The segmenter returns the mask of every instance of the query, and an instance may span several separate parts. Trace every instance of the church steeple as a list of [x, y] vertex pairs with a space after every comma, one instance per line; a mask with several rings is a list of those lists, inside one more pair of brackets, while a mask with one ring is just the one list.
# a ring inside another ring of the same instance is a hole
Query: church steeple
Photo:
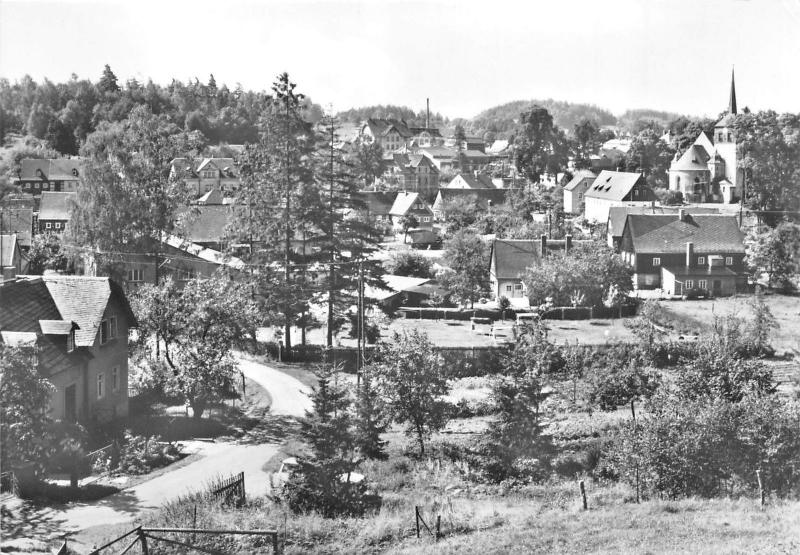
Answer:
[[737, 109], [735, 89], [734, 69], [732, 68], [731, 86], [728, 110], [728, 114], [737, 114]]

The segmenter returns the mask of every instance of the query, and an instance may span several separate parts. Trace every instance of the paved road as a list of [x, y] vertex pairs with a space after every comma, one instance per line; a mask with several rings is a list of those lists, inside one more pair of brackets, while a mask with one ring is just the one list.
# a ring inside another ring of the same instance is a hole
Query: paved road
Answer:
[[[248, 495], [261, 495], [266, 493], [269, 477], [260, 467], [277, 452], [279, 434], [265, 433], [265, 428], [281, 425], [281, 416], [302, 416], [311, 404], [308, 396], [309, 388], [294, 378], [257, 362], [240, 359], [240, 369], [251, 379], [266, 389], [273, 401], [269, 415], [279, 417], [261, 427], [257, 426], [251, 434], [241, 440], [221, 442], [185, 442], [191, 450], [201, 455], [198, 460], [96, 502], [68, 504], [64, 509], [49, 508], [32, 510], [23, 516], [24, 525], [12, 535], [42, 538], [65, 532], [132, 521], [147, 512], [158, 508], [165, 502], [186, 493], [200, 489], [215, 478], [244, 471]], [[5, 540], [11, 535], [4, 522], [3, 534]]]
[[246, 377], [256, 382], [269, 392], [272, 402], [270, 414], [300, 417], [304, 416], [306, 411], [311, 409], [312, 404], [308, 396], [311, 392], [310, 388], [306, 386], [293, 377], [263, 364], [241, 358], [237, 358], [239, 369], [244, 373]]

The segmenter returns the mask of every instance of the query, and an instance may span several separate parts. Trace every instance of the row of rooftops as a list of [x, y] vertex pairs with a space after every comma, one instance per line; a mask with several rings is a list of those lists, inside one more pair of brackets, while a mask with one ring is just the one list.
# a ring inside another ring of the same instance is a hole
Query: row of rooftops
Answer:
[[20, 168], [16, 177], [11, 182], [44, 182], [67, 181], [75, 181], [79, 179], [81, 172], [81, 168], [82, 158], [74, 158], [46, 159], [22, 159], [20, 162]]

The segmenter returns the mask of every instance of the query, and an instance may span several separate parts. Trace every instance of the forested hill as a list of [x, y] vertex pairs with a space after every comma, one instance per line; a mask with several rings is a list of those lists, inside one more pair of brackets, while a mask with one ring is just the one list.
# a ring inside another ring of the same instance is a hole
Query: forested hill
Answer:
[[629, 109], [618, 118], [618, 124], [623, 127], [627, 128], [633, 132], [636, 132], [636, 122], [649, 121], [654, 121], [663, 127], [668, 127], [669, 123], [685, 116], [676, 113], [651, 109]]
[[[425, 125], [426, 117], [426, 112], [424, 109], [416, 112], [411, 108], [406, 106], [388, 105], [374, 105], [362, 107], [354, 108], [337, 113], [337, 118], [341, 121], [345, 122], [358, 123], [370, 118], [389, 119], [401, 119], [406, 121], [409, 125], [416, 126], [421, 126]], [[440, 128], [448, 126], [449, 120], [438, 112], [430, 114], [430, 124]]]
[[476, 135], [481, 135], [487, 131], [493, 131], [500, 137], [507, 136], [514, 128], [519, 118], [520, 113], [534, 105], [538, 105], [547, 109], [554, 118], [554, 123], [563, 129], [571, 131], [576, 123], [585, 118], [595, 121], [599, 125], [613, 125], [617, 124], [617, 118], [609, 111], [593, 105], [547, 99], [545, 100], [522, 100], [514, 101], [490, 108], [482, 112], [467, 122], [468, 131]]

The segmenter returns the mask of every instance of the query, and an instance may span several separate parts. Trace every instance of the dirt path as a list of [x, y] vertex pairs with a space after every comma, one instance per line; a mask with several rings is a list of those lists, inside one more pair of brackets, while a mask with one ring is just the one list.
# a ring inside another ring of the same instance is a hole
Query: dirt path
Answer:
[[[100, 500], [86, 503], [73, 503], [60, 507], [35, 508], [21, 504], [11, 510], [16, 518], [3, 520], [2, 532], [4, 548], [12, 538], [35, 538], [47, 541], [57, 538], [65, 533], [141, 520], [142, 515], [159, 508], [162, 504], [183, 494], [200, 489], [218, 477], [244, 472], [248, 495], [257, 496], [266, 494], [269, 476], [261, 468], [278, 450], [281, 439], [294, 417], [304, 415], [306, 409], [310, 407], [309, 388], [294, 378], [252, 360], [239, 359], [242, 372], [269, 392], [273, 404], [269, 411], [255, 407], [252, 413], [260, 418], [261, 423], [251, 430], [242, 438], [217, 442], [185, 442], [190, 449], [199, 455], [198, 460]], [[82, 540], [79, 534], [75, 539], [79, 547]]]

